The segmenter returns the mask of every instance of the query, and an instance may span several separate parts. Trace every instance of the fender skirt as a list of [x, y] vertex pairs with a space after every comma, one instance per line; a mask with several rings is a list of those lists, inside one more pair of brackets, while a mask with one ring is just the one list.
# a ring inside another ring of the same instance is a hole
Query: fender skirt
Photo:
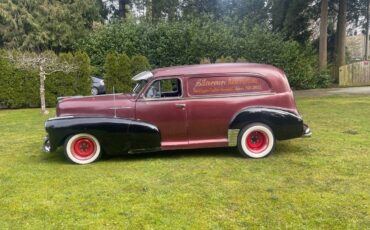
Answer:
[[303, 119], [299, 115], [286, 111], [273, 108], [259, 108], [250, 108], [243, 110], [236, 114], [229, 125], [229, 129], [234, 130], [239, 130], [252, 123], [263, 123], [269, 126], [272, 130], [277, 140], [284, 140], [288, 139], [301, 137], [304, 133], [304, 126]]
[[161, 141], [159, 129], [155, 126], [151, 124], [128, 119], [101, 117], [58, 117], [49, 119], [45, 124], [45, 128], [47, 133], [50, 147], [50, 151], [56, 150], [59, 146], [63, 145], [65, 141], [69, 136], [80, 133], [87, 133], [97, 137], [104, 152], [110, 155], [115, 155], [126, 152], [129, 150], [156, 149], [160, 148]]

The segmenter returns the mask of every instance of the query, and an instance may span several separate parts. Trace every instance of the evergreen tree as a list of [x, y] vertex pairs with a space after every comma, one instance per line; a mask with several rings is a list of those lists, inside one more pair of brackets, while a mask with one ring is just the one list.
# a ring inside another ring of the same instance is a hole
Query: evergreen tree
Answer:
[[303, 44], [307, 41], [311, 34], [309, 27], [310, 23], [310, 16], [307, 10], [312, 2], [313, 1], [301, 0], [297, 0], [293, 1], [287, 0], [270, 0], [270, 9], [272, 18], [271, 22], [273, 30], [277, 32], [282, 32], [288, 39], [292, 39], [298, 41]]
[[150, 65], [148, 60], [145, 56], [141, 55], [136, 55], [131, 58], [131, 75], [133, 76], [141, 72], [148, 70], [150, 70]]
[[131, 65], [129, 57], [125, 54], [109, 53], [106, 58], [105, 64], [104, 68], [106, 73], [104, 77], [106, 89], [107, 93], [112, 93], [114, 88], [114, 93], [121, 92], [131, 92]]
[[73, 49], [77, 41], [93, 28], [93, 23], [101, 20], [101, 10], [99, 7], [100, 0], [77, 0], [73, 1], [41, 0], [4, 0], [0, 5], [0, 33], [1, 40], [5, 47], [10, 48], [39, 51], [50, 49], [58, 52]]

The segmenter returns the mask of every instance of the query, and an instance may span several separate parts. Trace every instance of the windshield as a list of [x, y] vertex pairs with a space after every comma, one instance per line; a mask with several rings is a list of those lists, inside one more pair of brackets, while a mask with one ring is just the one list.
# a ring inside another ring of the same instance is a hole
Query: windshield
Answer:
[[142, 89], [143, 89], [147, 82], [147, 80], [140, 80], [139, 82], [138, 80], [133, 90], [133, 95], [135, 95], [139, 94]]

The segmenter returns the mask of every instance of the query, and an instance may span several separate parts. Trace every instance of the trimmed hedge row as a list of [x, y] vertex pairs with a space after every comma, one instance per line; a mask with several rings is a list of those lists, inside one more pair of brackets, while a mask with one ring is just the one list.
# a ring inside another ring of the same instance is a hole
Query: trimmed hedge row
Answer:
[[[0, 106], [8, 108], [36, 107], [40, 106], [39, 85], [39, 77], [37, 72], [29, 71], [18, 69], [6, 58], [5, 50], [0, 50], [0, 80], [1, 84], [0, 95]], [[48, 106], [54, 106], [56, 102], [57, 97], [63, 96], [80, 95], [89, 95], [91, 88], [91, 76], [90, 60], [87, 54], [82, 52], [77, 52], [73, 54], [69, 53], [60, 54], [60, 57], [65, 59], [72, 63], [75, 63], [78, 67], [77, 71], [67, 74], [59, 72], [48, 75], [45, 82], [45, 92], [46, 102]]]
[[168, 66], [199, 63], [202, 58], [209, 58], [211, 63], [221, 56], [246, 59], [250, 62], [272, 64], [285, 70], [287, 72], [292, 88], [306, 88], [325, 87], [329, 82], [329, 76], [317, 72], [318, 56], [310, 45], [302, 46], [294, 41], [287, 41], [280, 35], [260, 27], [252, 28], [244, 21], [219, 21], [212, 18], [203, 18], [190, 21], [168, 22], [163, 21], [155, 24], [144, 22], [137, 23], [128, 21], [115, 23], [104, 26], [92, 33], [79, 44], [79, 48], [88, 53], [98, 72], [103, 73], [106, 55], [112, 52], [125, 53], [130, 56], [141, 54], [145, 55], [154, 67], [163, 67]]

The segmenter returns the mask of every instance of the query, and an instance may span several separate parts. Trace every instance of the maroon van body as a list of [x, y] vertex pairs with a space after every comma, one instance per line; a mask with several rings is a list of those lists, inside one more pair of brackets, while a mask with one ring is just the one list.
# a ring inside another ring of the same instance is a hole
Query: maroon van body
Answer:
[[[163, 68], [144, 73], [134, 79], [140, 83], [134, 94], [120, 94], [79, 97], [69, 97], [60, 99], [57, 105], [57, 118], [49, 122], [54, 122], [64, 117], [70, 119], [78, 117], [91, 118], [101, 117], [119, 119], [126, 119], [137, 122], [141, 122], [155, 126], [158, 130], [160, 143], [157, 147], [161, 150], [237, 146], [241, 130], [251, 124], [259, 123], [271, 130], [275, 139], [281, 140], [310, 135], [308, 127], [304, 125], [296, 107], [295, 101], [286, 76], [283, 71], [273, 66], [260, 64], [210, 64], [208, 65], [197, 65]], [[255, 132], [248, 146], [248, 141], [244, 140], [247, 146], [256, 147], [256, 143], [265, 146], [271, 144], [267, 134], [259, 134]], [[263, 143], [257, 141], [258, 137], [262, 137]], [[296, 123], [291, 125], [290, 120]], [[136, 151], [129, 148], [128, 151]]]

